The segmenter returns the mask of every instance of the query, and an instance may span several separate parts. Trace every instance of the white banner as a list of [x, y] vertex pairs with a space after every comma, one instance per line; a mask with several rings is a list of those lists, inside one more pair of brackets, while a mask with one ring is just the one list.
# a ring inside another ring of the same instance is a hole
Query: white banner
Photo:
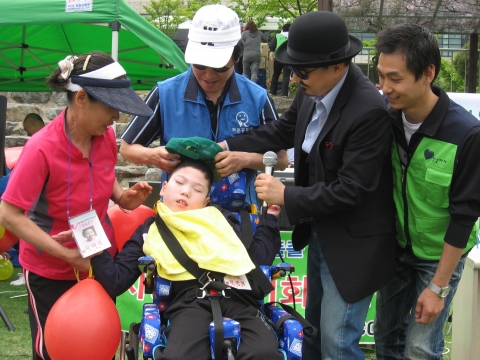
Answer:
[[66, 0], [66, 4], [65, 11], [68, 12], [79, 12], [92, 11], [93, 4], [93, 0]]
[[476, 93], [447, 93], [451, 100], [452, 100], [463, 107], [473, 115], [480, 121], [480, 94]]

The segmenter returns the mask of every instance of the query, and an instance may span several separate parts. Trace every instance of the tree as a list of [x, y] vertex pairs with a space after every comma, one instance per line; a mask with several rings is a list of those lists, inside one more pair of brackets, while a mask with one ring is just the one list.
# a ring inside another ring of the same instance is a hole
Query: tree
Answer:
[[292, 22], [296, 18], [302, 14], [318, 10], [318, 0], [264, 0], [265, 4], [264, 10], [271, 16], [287, 20], [284, 22]]
[[187, 19], [186, 7], [183, 4], [181, 0], [150, 0], [150, 4], [142, 6], [148, 14], [147, 20], [167, 35], [172, 36], [176, 33], [179, 25]]
[[[453, 64], [456, 71], [464, 80], [467, 79], [467, 75], [469, 70], [469, 52], [465, 51], [465, 52], [462, 51], [455, 55], [453, 59]], [[464, 49], [469, 49], [470, 47], [470, 43], [468, 43], [463, 46]], [[478, 71], [476, 75], [476, 79], [477, 88], [478, 90]], [[480, 66], [480, 58], [477, 65], [477, 70]], [[479, 46], [480, 44], [480, 39], [479, 41]]]
[[220, 0], [190, 0], [192, 1], [187, 1], [186, 10], [186, 15], [189, 19], [193, 19], [194, 16], [197, 11], [202, 7], [207, 5], [220, 4]]
[[[368, 71], [370, 80], [375, 84], [379, 84], [379, 77], [377, 68], [378, 64], [378, 60], [377, 51], [374, 49], [368, 49], [368, 55], [370, 55], [369, 61], [370, 62], [366, 65], [371, 69]], [[374, 48], [376, 43], [376, 39], [372, 39], [374, 40], [368, 41], [364, 40], [362, 41], [364, 48], [368, 47], [369, 48]]]
[[219, 3], [219, 0], [200, 0], [190, 1], [185, 4], [182, 0], [150, 0], [150, 4], [142, 6], [148, 14], [147, 20], [164, 33], [169, 36], [173, 36], [176, 32], [180, 24], [187, 20], [191, 20], [198, 9], [206, 5]]
[[447, 92], [465, 92], [465, 82], [464, 78], [457, 72], [451, 61], [441, 58], [441, 66], [439, 74], [436, 80], [435, 79], [435, 84], [439, 86]]
[[391, 26], [400, 22], [406, 22], [413, 23], [425, 26], [431, 31], [435, 33], [458, 33], [473, 32], [476, 28], [478, 24], [478, 15], [480, 12], [480, 2], [477, 0], [446, 0], [438, 1], [410, 0], [391, 0], [387, 1], [373, 0], [333, 0], [333, 10], [344, 18], [350, 31], [355, 32], [377, 32], [386, 27]]
[[266, 0], [246, 0], [230, 5], [231, 9], [235, 11], [238, 15], [241, 22], [245, 23], [251, 20], [253, 20], [258, 28], [265, 24], [268, 12], [266, 8]]

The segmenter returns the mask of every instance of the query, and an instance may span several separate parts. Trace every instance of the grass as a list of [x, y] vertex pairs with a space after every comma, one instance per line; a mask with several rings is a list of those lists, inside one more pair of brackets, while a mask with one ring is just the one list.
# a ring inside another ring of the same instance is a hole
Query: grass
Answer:
[[[14, 327], [15, 331], [9, 331], [3, 322], [4, 321], [0, 321], [0, 337], [1, 341], [0, 350], [0, 359], [4, 360], [27, 359], [32, 359], [32, 354], [30, 330], [28, 316], [25, 312], [27, 308], [27, 296], [16, 297], [12, 298], [14, 296], [22, 295], [26, 294], [26, 288], [23, 286], [11, 286], [10, 282], [17, 279], [17, 274], [21, 269], [15, 268], [12, 275], [9, 279], [0, 282], [0, 304]], [[452, 332], [445, 336], [445, 343], [444, 360], [451, 360], [451, 342]], [[361, 347], [365, 354], [367, 360], [371, 360], [375, 359], [375, 349], [374, 345], [362, 345]], [[119, 359], [119, 352], [117, 351], [116, 359]], [[448, 328], [449, 323], [447, 323], [445, 328]]]
[[2, 339], [0, 349], [0, 359], [10, 360], [11, 359], [32, 359], [31, 339], [28, 315], [25, 312], [28, 306], [28, 300], [27, 296], [16, 297], [12, 298], [14, 296], [23, 295], [27, 294], [25, 286], [13, 286], [9, 283], [18, 278], [18, 273], [22, 271], [18, 268], [14, 268], [14, 272], [10, 278], [0, 282], [0, 304], [15, 329], [14, 331], [9, 331], [4, 322], [0, 320], [0, 339]]

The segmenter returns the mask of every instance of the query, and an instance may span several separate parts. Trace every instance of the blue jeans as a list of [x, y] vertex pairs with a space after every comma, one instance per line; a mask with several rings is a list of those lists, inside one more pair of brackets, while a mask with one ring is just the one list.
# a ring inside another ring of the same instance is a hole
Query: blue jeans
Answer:
[[244, 76], [256, 83], [258, 78], [258, 72], [260, 61], [261, 60], [247, 61], [243, 60], [243, 76]]
[[374, 331], [377, 359], [419, 359], [426, 360], [443, 358], [442, 353], [444, 346], [444, 341], [442, 329], [448, 316], [450, 305], [455, 293], [464, 268], [466, 255], [462, 256], [452, 276], [449, 284], [451, 288], [449, 295], [445, 298], [443, 310], [434, 322], [427, 324], [418, 324], [415, 320], [415, 309], [418, 297], [433, 277], [438, 265], [438, 261], [431, 261], [419, 259], [409, 250], [403, 249], [397, 246], [396, 265], [396, 273], [394, 279], [377, 292], [376, 307], [376, 314], [374, 326]]
[[372, 296], [367, 297], [355, 303], [346, 303], [339, 293], [326, 264], [315, 231], [309, 243], [307, 270], [308, 285], [308, 291], [306, 309], [306, 319], [319, 330], [315, 338], [304, 337], [303, 344], [303, 360], [349, 360], [364, 359], [364, 353], [359, 347], [359, 341], [362, 335], [366, 317], [370, 304]]

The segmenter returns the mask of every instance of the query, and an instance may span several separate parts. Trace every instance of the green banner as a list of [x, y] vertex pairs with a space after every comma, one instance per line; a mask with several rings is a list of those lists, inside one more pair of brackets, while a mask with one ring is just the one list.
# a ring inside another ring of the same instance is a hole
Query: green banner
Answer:
[[[281, 231], [281, 237], [282, 245], [280, 251], [284, 261], [293, 265], [295, 270], [291, 277], [293, 288], [293, 296], [290, 283], [288, 278], [277, 279], [271, 282], [275, 288], [268, 297], [265, 298], [265, 302], [275, 301], [294, 306], [293, 298], [295, 301], [295, 308], [301, 315], [305, 315], [306, 300], [308, 291], [307, 278], [307, 261], [308, 247], [300, 251], [294, 251], [291, 240], [292, 236], [292, 231]], [[373, 329], [373, 324], [375, 313], [376, 296], [374, 295], [368, 311], [362, 336], [360, 342], [362, 344], [374, 344]], [[281, 262], [278, 254], [273, 264]]]

